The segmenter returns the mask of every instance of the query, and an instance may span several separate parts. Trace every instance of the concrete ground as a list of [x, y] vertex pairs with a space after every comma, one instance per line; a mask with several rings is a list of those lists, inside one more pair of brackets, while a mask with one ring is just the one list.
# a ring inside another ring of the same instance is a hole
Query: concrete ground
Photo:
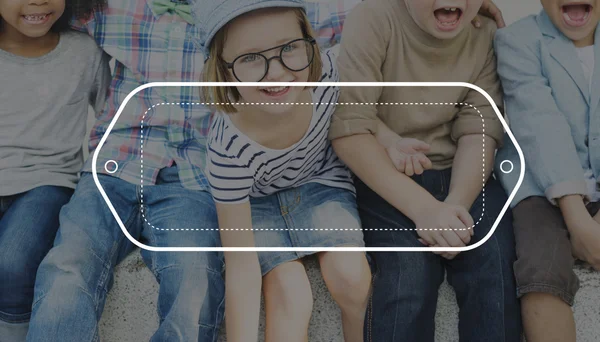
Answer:
[[[135, 342], [148, 341], [158, 325], [156, 312], [157, 294], [157, 285], [155, 279], [145, 266], [137, 251], [130, 256], [117, 268], [114, 286], [107, 301], [101, 324], [101, 332], [102, 342]], [[309, 342], [334, 342], [343, 341], [340, 328], [341, 323], [339, 310], [331, 298], [320, 275], [316, 260], [310, 258], [307, 263], [307, 270], [312, 283], [315, 300], [309, 335]], [[575, 310], [579, 342], [600, 342], [600, 273], [579, 266], [576, 271], [581, 279], [581, 289], [576, 300]], [[440, 290], [440, 296], [436, 321], [436, 341], [458, 341], [457, 322], [458, 311], [453, 291], [445, 282]], [[264, 316], [261, 320], [261, 332], [264, 327]], [[219, 342], [225, 342], [225, 338], [221, 336]]]

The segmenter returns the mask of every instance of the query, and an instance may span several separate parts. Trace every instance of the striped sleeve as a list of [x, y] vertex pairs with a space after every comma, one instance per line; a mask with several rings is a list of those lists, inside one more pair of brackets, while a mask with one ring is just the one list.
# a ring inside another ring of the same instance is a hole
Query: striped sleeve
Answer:
[[238, 159], [225, 155], [216, 150], [209, 144], [208, 148], [206, 174], [210, 187], [213, 198], [217, 203], [236, 204], [243, 203], [249, 201], [249, 195], [254, 184], [254, 179], [249, 168], [238, 163]]
[[336, 53], [333, 49], [328, 49], [321, 54], [322, 60], [322, 75], [321, 82], [339, 82], [339, 76], [337, 68], [335, 63], [337, 58]]

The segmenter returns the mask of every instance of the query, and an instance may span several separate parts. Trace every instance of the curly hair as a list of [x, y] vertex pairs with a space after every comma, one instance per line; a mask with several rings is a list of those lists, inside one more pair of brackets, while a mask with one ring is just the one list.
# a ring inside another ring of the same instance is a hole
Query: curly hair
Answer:
[[[89, 17], [95, 11], [102, 10], [106, 4], [106, 0], [65, 0], [65, 9], [63, 14], [50, 29], [54, 32], [62, 32], [68, 30], [70, 27], [70, 23], [72, 19], [84, 19]], [[0, 15], [0, 29], [2, 29], [2, 19]]]

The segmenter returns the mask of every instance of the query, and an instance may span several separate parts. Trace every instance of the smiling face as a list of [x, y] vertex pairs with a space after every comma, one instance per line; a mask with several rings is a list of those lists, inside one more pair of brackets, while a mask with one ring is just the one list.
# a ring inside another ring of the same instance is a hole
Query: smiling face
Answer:
[[456, 37], [462, 30], [467, 25], [474, 19], [482, 4], [483, 0], [404, 0], [410, 14], [413, 19], [422, 30], [439, 39], [450, 39]]
[[592, 45], [594, 44], [594, 34], [600, 18], [600, 0], [577, 1], [565, 0], [542, 0], [541, 3], [554, 25], [566, 36], [574, 42], [576, 46], [581, 47]]
[[[222, 55], [222, 59], [228, 62], [233, 62], [239, 56], [249, 53], [262, 52], [268, 59], [279, 55], [281, 49], [266, 50], [285, 44], [293, 40], [304, 37], [297, 13], [290, 9], [272, 8], [248, 13], [235, 19], [228, 25]], [[302, 87], [281, 87], [237, 87], [242, 102], [259, 103], [296, 103], [305, 89]], [[311, 67], [295, 72], [285, 68], [277, 57], [270, 61], [268, 71], [261, 82], [308, 82]], [[288, 112], [291, 106], [285, 105], [272, 106], [268, 105], [260, 108], [264, 112], [275, 114]], [[236, 81], [232, 69], [228, 69], [228, 77], [230, 81]], [[242, 60], [248, 65], [252, 66], [256, 58], [250, 61]]]
[[2, 30], [18, 34], [28, 38], [39, 38], [45, 36], [64, 13], [65, 9], [65, 0], [0, 0], [0, 11]]

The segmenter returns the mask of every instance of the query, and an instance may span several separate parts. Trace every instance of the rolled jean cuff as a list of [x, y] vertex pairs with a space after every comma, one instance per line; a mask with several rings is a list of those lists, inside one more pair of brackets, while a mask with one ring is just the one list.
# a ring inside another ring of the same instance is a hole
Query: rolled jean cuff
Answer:
[[540, 283], [534, 283], [526, 286], [518, 287], [517, 292], [518, 299], [527, 294], [532, 293], [540, 293], [549, 294], [555, 296], [559, 298], [572, 307], [574, 304], [575, 293], [574, 295], [558, 287], [546, 284]]

